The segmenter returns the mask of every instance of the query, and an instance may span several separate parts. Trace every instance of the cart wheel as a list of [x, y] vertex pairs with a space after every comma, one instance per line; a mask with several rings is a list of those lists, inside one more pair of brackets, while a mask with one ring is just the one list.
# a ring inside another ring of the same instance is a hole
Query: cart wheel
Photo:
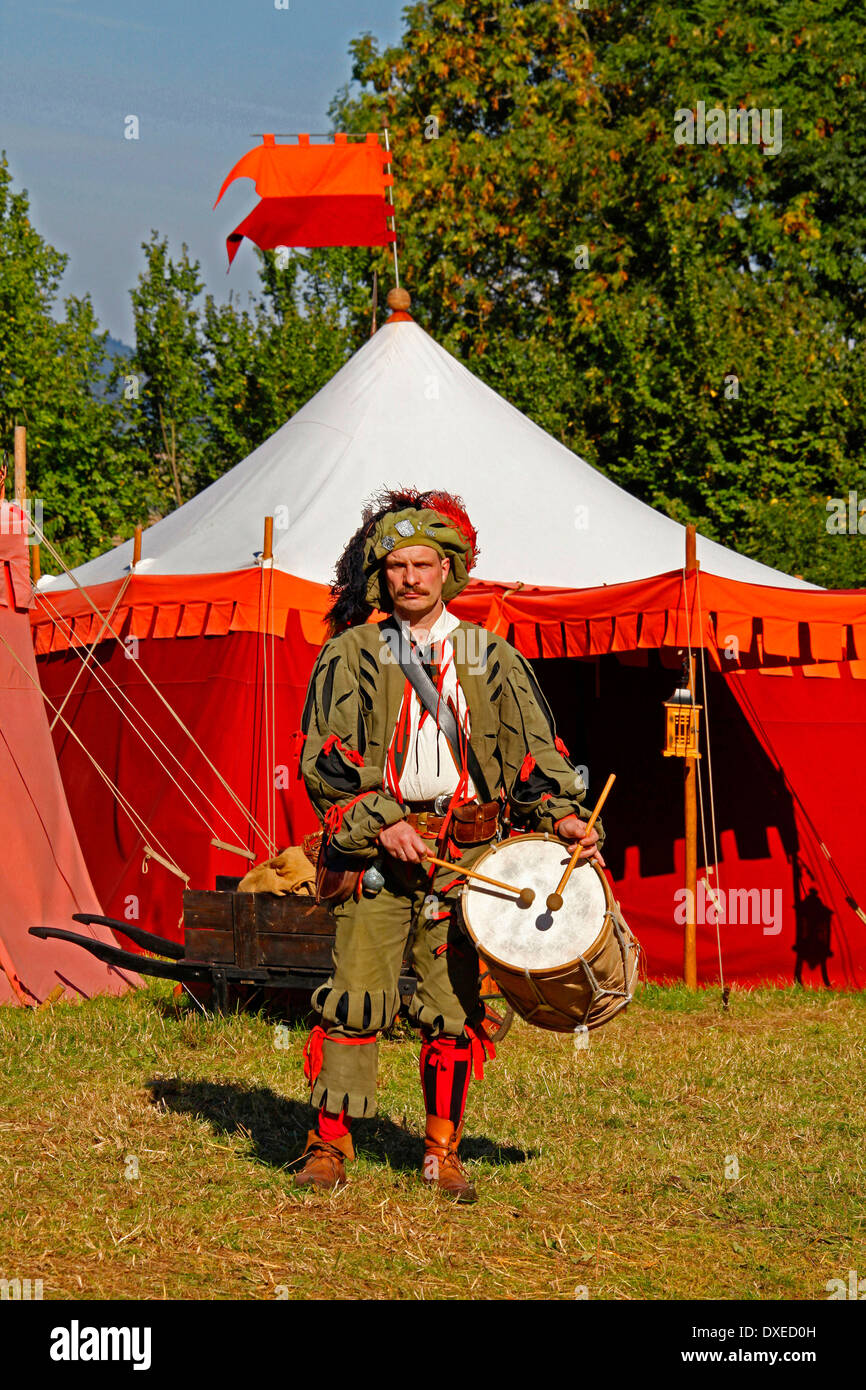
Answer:
[[502, 1042], [507, 1034], [514, 1020], [514, 1010], [502, 996], [484, 995], [483, 1002], [485, 1007], [484, 1020], [490, 1040], [496, 1044]]

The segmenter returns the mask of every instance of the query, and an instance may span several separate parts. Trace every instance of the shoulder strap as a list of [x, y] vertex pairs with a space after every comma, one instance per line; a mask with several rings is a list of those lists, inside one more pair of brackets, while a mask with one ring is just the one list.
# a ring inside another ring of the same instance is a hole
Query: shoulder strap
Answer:
[[[440, 701], [439, 693], [425, 670], [411, 641], [407, 641], [397, 621], [391, 617], [382, 627], [389, 630], [388, 643], [394, 656], [416, 693], [422, 705], [431, 715], [446, 738], [459, 763], [462, 761], [461, 744], [463, 738], [452, 710], [445, 700]], [[490, 792], [469, 739], [465, 738], [466, 757], [469, 774], [481, 801], [486, 802], [491, 800]]]

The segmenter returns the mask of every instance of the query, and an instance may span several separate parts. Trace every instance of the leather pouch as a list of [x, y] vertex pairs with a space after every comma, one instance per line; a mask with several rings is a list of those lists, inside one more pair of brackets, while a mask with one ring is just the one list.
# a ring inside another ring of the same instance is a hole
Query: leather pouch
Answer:
[[355, 860], [343, 855], [329, 846], [326, 836], [322, 834], [316, 864], [315, 891], [316, 903], [320, 905], [337, 905], [347, 901], [351, 898], [359, 899], [364, 868], [358, 869]]
[[499, 802], [493, 801], [480, 804], [474, 803], [452, 807], [452, 820], [449, 835], [457, 845], [469, 845], [493, 839], [497, 832], [498, 822]]

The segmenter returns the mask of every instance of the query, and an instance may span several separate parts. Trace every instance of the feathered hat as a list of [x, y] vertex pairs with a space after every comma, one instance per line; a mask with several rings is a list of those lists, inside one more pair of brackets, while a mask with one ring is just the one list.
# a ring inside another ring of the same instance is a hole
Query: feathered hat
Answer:
[[336, 579], [331, 588], [333, 602], [326, 618], [332, 635], [366, 621], [374, 609], [390, 611], [391, 601], [384, 581], [383, 562], [392, 551], [407, 545], [425, 545], [452, 562], [441, 593], [446, 603], [464, 589], [479, 555], [476, 532], [469, 519], [462, 498], [440, 490], [424, 491], [404, 487], [383, 490], [366, 505], [361, 525], [347, 545], [336, 566]]

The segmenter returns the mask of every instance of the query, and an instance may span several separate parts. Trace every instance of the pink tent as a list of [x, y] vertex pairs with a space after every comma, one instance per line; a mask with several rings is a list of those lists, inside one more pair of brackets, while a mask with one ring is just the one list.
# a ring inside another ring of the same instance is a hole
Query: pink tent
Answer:
[[28, 552], [23, 515], [18, 508], [0, 502], [0, 804], [3, 808], [2, 853], [0, 860], [0, 1003], [35, 1005], [61, 988], [63, 998], [87, 998], [100, 993], [121, 994], [139, 979], [103, 964], [80, 948], [58, 940], [39, 940], [27, 934], [31, 926], [70, 928], [111, 944], [118, 944], [106, 928], [82, 926], [71, 921], [74, 912], [102, 914], [73, 826], [55, 757], [36, 670], [29, 619], [31, 596]]

